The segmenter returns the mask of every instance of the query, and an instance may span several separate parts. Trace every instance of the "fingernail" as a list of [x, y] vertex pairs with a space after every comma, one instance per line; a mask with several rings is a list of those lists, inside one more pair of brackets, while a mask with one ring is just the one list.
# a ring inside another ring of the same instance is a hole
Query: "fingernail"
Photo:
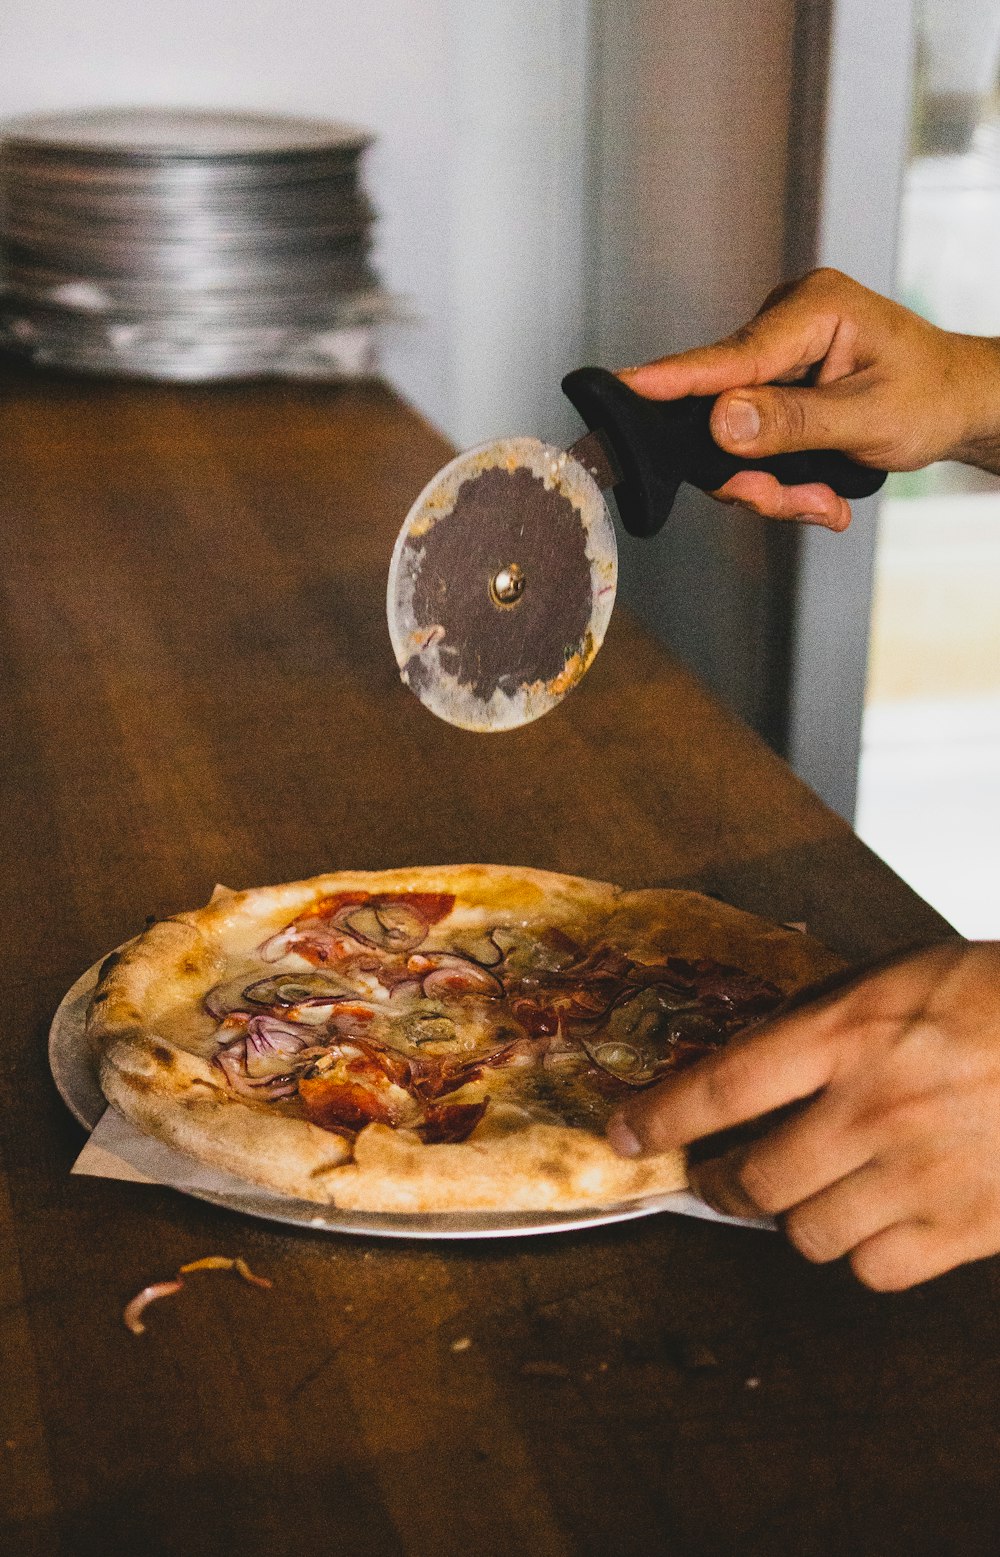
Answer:
[[689, 1189], [711, 1209], [722, 1215], [740, 1215], [724, 1192], [720, 1192], [711, 1173], [688, 1168]]
[[725, 414], [726, 428], [731, 439], [735, 442], [747, 442], [757, 437], [760, 431], [761, 423], [759, 412], [752, 402], [735, 398], [727, 403]]
[[830, 521], [826, 516], [813, 513], [802, 513], [795, 516], [795, 522], [824, 525], [829, 525]]
[[619, 1117], [615, 1117], [609, 1123], [607, 1128], [606, 1137], [612, 1147], [618, 1155], [629, 1158], [638, 1157], [642, 1151], [642, 1145], [638, 1138], [627, 1124]]

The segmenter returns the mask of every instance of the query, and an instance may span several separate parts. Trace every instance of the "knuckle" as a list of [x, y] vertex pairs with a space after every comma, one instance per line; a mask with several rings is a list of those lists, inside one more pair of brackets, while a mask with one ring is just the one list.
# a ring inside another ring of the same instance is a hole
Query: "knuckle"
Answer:
[[825, 1228], [812, 1212], [792, 1210], [785, 1218], [784, 1227], [786, 1237], [803, 1257], [814, 1263], [826, 1263], [839, 1257], [845, 1250], [841, 1243]]
[[899, 1160], [898, 1174], [925, 1196], [940, 1184], [950, 1185], [954, 1169], [950, 1143], [942, 1141], [936, 1133], [922, 1131], [913, 1135], [905, 1152], [896, 1147]]
[[808, 272], [804, 279], [804, 283], [814, 290], [828, 293], [834, 289], [839, 289], [846, 283], [850, 284], [850, 278], [838, 269], [831, 266], [819, 266]]
[[795, 391], [785, 393], [775, 392], [765, 404], [765, 416], [769, 410], [772, 433], [784, 440], [794, 441], [801, 439], [805, 433], [805, 412], [801, 397]]
[[787, 1201], [782, 1192], [780, 1181], [767, 1165], [750, 1156], [738, 1168], [736, 1178], [740, 1189], [750, 1203], [766, 1215], [773, 1215], [785, 1209]]
[[735, 1110], [740, 1110], [751, 1076], [750, 1067], [744, 1062], [738, 1050], [731, 1050], [719, 1060], [706, 1066], [704, 1078], [708, 1102], [713, 1111], [727, 1118]]
[[902, 1290], [912, 1285], [921, 1278], [915, 1273], [911, 1273], [897, 1260], [888, 1258], [879, 1250], [869, 1250], [862, 1246], [850, 1255], [850, 1265], [857, 1279], [870, 1290], [884, 1292]]
[[858, 1122], [873, 1142], [892, 1141], [895, 1156], [922, 1157], [925, 1152], [933, 1153], [938, 1145], [939, 1121], [931, 1099], [926, 1096], [908, 1094], [900, 1082], [888, 1076], [883, 1083], [883, 1094], [872, 1099], [859, 1113]]

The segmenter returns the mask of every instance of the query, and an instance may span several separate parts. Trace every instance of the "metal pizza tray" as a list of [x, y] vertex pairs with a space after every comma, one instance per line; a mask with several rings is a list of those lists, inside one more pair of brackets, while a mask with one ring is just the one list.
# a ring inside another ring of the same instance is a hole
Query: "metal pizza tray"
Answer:
[[[170, 1158], [176, 1159], [178, 1178], [190, 1174], [190, 1160], [159, 1142], [150, 1142], [150, 1155], [164, 1172], [154, 1180], [216, 1205], [254, 1217], [323, 1232], [406, 1239], [498, 1238], [565, 1232], [646, 1217], [668, 1209], [704, 1215], [693, 1196], [670, 1194], [595, 1209], [565, 1213], [537, 1212], [478, 1212], [411, 1215], [344, 1210], [281, 1197], [251, 1184], [213, 1172], [212, 1177], [227, 1182], [224, 1192], [170, 1182]], [[68, 1109], [83, 1127], [92, 1132], [108, 1106], [97, 1080], [84, 1035], [86, 1013], [103, 958], [77, 980], [63, 998], [52, 1021], [49, 1039], [49, 1064], [55, 1084]]]

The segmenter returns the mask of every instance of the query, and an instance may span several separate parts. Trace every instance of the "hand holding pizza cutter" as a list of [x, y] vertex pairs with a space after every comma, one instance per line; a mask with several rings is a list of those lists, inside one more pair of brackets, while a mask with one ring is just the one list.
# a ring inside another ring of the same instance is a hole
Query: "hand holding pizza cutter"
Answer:
[[651, 537], [664, 525], [682, 481], [714, 492], [739, 470], [764, 470], [788, 486], [821, 481], [845, 499], [872, 495], [887, 475], [834, 451], [806, 451], [753, 460], [730, 454], [716, 444], [709, 429], [713, 396], [656, 402], [640, 396], [607, 370], [587, 367], [568, 374], [561, 387], [591, 430], [566, 451], [528, 437], [499, 440], [459, 455], [432, 479], [414, 503], [396, 541], [388, 578], [387, 611], [390, 634], [402, 680], [435, 715], [464, 729], [493, 732], [518, 727], [549, 711], [582, 679], [603, 641], [617, 591], [617, 546], [604, 492], [612, 489], [624, 529], [634, 536]]

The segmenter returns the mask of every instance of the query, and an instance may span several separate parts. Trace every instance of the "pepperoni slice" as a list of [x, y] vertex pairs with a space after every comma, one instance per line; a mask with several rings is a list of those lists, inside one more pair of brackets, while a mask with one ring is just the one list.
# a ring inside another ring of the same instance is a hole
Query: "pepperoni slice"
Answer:
[[558, 1011], [550, 1004], [544, 1003], [544, 997], [538, 999], [526, 996], [515, 998], [511, 1003], [511, 1011], [517, 1022], [534, 1038], [554, 1035], [559, 1031], [560, 1019]]
[[298, 1089], [310, 1121], [320, 1127], [338, 1132], [345, 1128], [357, 1130], [372, 1122], [394, 1124], [394, 1112], [388, 1099], [373, 1088], [359, 1081], [337, 1080], [320, 1075], [315, 1077], [304, 1077], [299, 1080]]
[[368, 901], [370, 894], [364, 891], [345, 891], [319, 900], [310, 911], [310, 917], [314, 917], [318, 920], [332, 920], [341, 909], [352, 906], [360, 905]]
[[426, 1104], [425, 1121], [418, 1131], [426, 1144], [458, 1143], [467, 1139], [486, 1111], [487, 1103], [483, 1101], [478, 1103], [462, 1104]]

